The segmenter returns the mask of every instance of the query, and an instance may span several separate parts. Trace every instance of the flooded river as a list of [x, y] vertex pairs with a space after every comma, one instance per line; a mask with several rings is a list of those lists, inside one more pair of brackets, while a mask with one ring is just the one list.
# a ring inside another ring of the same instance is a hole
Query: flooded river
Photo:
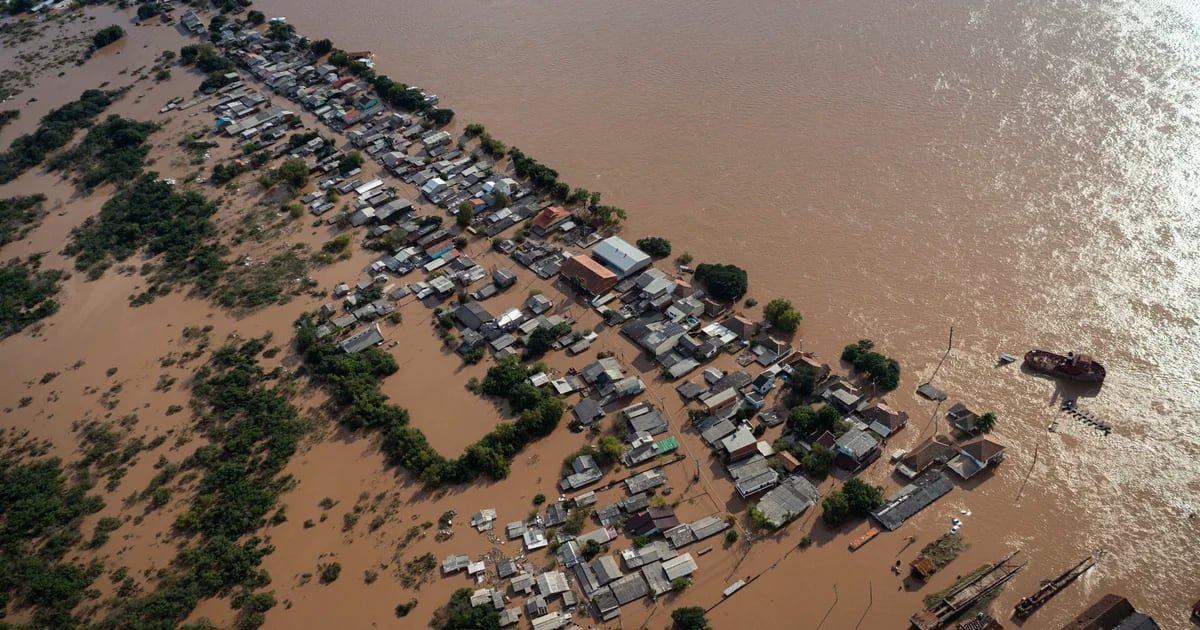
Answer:
[[[930, 379], [957, 399], [1000, 415], [996, 436], [1009, 450], [997, 473], [969, 482], [894, 533], [850, 554], [845, 545], [867, 527], [826, 532], [813, 509], [781, 536], [700, 557], [696, 583], [683, 595], [622, 609], [625, 627], [666, 627], [672, 607], [716, 604], [728, 583], [753, 574], [763, 577], [708, 613], [715, 627], [899, 628], [924, 597], [981, 564], [1019, 550], [1028, 564], [996, 602], [1003, 619], [1019, 597], [1089, 553], [1106, 552], [1100, 564], [1031, 619], [1028, 628], [1057, 627], [1107, 591], [1123, 594], [1167, 628], [1186, 628], [1186, 609], [1200, 594], [1200, 518], [1200, 408], [1198, 313], [1200, 309], [1200, 124], [1200, 11], [1180, 0], [833, 2], [566, 0], [362, 0], [351, 5], [300, 0], [257, 0], [267, 15], [284, 15], [303, 33], [374, 53], [379, 70], [437, 95], [458, 114], [456, 127], [473, 121], [631, 213], [626, 236], [663, 235], [701, 261], [733, 262], [749, 269], [754, 298], [788, 297], [801, 309], [803, 346], [833, 361], [843, 344], [868, 336], [905, 366], [902, 384], [888, 399], [913, 417], [887, 448], [905, 448], [944, 428], [944, 407], [915, 397], [915, 386]], [[404, 526], [492, 505], [506, 522], [527, 513], [533, 492], [551, 489], [562, 458], [584, 438], [561, 430], [520, 456], [509, 479], [430, 496], [383, 462], [371, 440], [336, 433], [293, 461], [292, 521], [270, 531], [281, 551], [266, 560], [281, 599], [267, 626], [307, 628], [396, 624], [392, 609], [412, 594], [384, 581], [370, 590], [354, 578], [320, 590], [300, 579], [319, 559], [335, 553], [351, 574], [392, 561], [400, 524], [356, 540], [329, 525], [301, 526], [324, 496], [349, 507], [360, 491], [402, 493]], [[183, 324], [212, 322], [215, 339], [271, 331], [284, 340], [303, 303], [240, 320], [208, 315], [195, 302], [173, 297], [136, 312], [123, 306], [137, 281], [111, 275], [99, 284], [72, 278], [52, 335], [7, 340], [2, 373], [12, 399], [40, 375], [86, 355], [89, 361], [54, 385], [69, 393], [102, 383], [110, 365], [128, 378], [127, 407], [185, 401], [182, 392], [152, 393], [157, 366]], [[452, 455], [499, 419], [489, 403], [428, 395], [442, 386], [456, 392], [485, 365], [455, 371], [456, 359], [440, 353], [425, 311], [413, 306], [396, 332], [401, 372], [383, 385], [439, 450]], [[185, 41], [167, 28], [143, 28], [137, 38], [20, 94], [23, 112], [0, 139], [29, 131], [48, 108], [76, 95], [94, 79], [144, 65]], [[1108, 366], [1108, 382], [1079, 403], [1116, 427], [1108, 437], [1058, 412], [1058, 401], [1075, 393], [994, 363], [998, 352], [1020, 354], [1031, 347], [1089, 351]], [[960, 516], [969, 549], [924, 589], [909, 590], [888, 570], [896, 559], [912, 559], [904, 535], [924, 544], [948, 528]], [[102, 198], [79, 199], [61, 182], [50, 194], [52, 213], [32, 243], [13, 244], [6, 256], [48, 251], [51, 264], [70, 227], [99, 207]], [[64, 395], [63, 402], [11, 412], [7, 424], [38, 427], [62, 446], [91, 403]], [[680, 511], [688, 518], [743, 509], [724, 486], [708, 495], [692, 488], [690, 462], [667, 473], [691, 500]], [[118, 106], [122, 114], [145, 118], [191, 86], [174, 79]], [[463, 580], [435, 580], [420, 591], [420, 608], [403, 625], [418, 628]], [[417, 541], [410, 552], [483, 554], [491, 544], [462, 534], [451, 544]], [[189, 119], [179, 115], [156, 149], [161, 172], [179, 177], [187, 170], [164, 159]], [[146, 535], [131, 566], [161, 566], [171, 554]], [[5, 189], [5, 195], [45, 189], [51, 177], [31, 172]], [[230, 622], [227, 602], [209, 601], [197, 613]], [[876, 484], [898, 485], [882, 462], [865, 475]], [[317, 274], [322, 286], [355, 277], [330, 268]], [[631, 352], [626, 341], [604, 335], [598, 349]], [[664, 402], [675, 424], [687, 414], [673, 396]], [[812, 549], [795, 551], [800, 532], [813, 535]], [[326, 234], [314, 231], [293, 237], [319, 244]], [[153, 475], [149, 460], [131, 478]], [[715, 466], [703, 479], [725, 478]]]
[[[953, 397], [1000, 413], [999, 438], [1011, 446], [1001, 474], [953, 500], [970, 505], [971, 560], [987, 561], [1003, 548], [1021, 548], [1030, 564], [999, 601], [1004, 606], [1088, 552], [1108, 550], [1099, 567], [1034, 620], [1059, 623], [1107, 590], [1124, 593], [1170, 628], [1184, 623], [1184, 605], [1200, 596], [1195, 512], [1200, 511], [1200, 382], [1193, 364], [1200, 351], [1195, 329], [1200, 296], [1197, 168], [1200, 164], [1200, 13], [1186, 2], [1109, 1], [831, 2], [458, 0], [336, 3], [259, 0], [267, 14], [287, 15], [300, 31], [350, 49], [371, 49], [380, 71], [436, 94], [466, 122], [483, 122], [494, 135], [558, 169], [570, 184], [604, 192], [605, 200], [630, 209], [629, 234], [661, 234], [699, 259], [744, 264], [760, 301], [786, 295], [801, 307], [806, 348], [832, 358], [843, 344], [867, 335], [902, 361], [906, 378], [892, 400], [914, 416], [902, 446], [932, 432], [933, 404], [916, 400], [912, 387], [931, 377]], [[1052, 383], [993, 366], [997, 352], [1022, 353], [1031, 346], [1089, 351], [1107, 363], [1109, 378], [1100, 394], [1080, 403], [1117, 427], [1108, 438], [1057, 413]], [[712, 611], [718, 628], [738, 620], [767, 620], [801, 583], [830, 591], [814, 562], [844, 563], [841, 540], [837, 552], [782, 564], [750, 593]], [[872, 596], [871, 618], [900, 597], [879, 584], [892, 553], [853, 563], [833, 612], [854, 623]], [[951, 506], [938, 506], [915, 523], [927, 538], [947, 523]], [[754, 551], [745, 563], [768, 566], [779, 553]], [[831, 593], [811, 605], [814, 624], [836, 597]], [[909, 597], [889, 612], [906, 617], [918, 599]], [[954, 349], [937, 370], [952, 325]]]

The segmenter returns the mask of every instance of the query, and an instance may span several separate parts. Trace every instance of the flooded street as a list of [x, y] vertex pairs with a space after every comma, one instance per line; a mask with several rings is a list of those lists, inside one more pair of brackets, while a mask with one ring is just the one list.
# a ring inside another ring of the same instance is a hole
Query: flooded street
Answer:
[[[1017, 549], [1027, 566], [997, 598], [992, 611], [1004, 621], [1018, 599], [1088, 554], [1105, 553], [1101, 562], [1024, 626], [1057, 628], [1107, 592], [1122, 594], [1166, 628], [1183, 628], [1200, 588], [1200, 383], [1194, 363], [1200, 355], [1200, 100], [1200, 9], [1164, 0], [832, 2], [462, 0], [336, 3], [256, 0], [266, 15], [286, 15], [299, 32], [349, 50], [371, 50], [379, 72], [437, 94], [456, 114], [454, 130], [472, 122], [630, 212], [624, 237], [662, 236], [701, 262], [735, 263], [749, 270], [752, 298], [788, 297], [803, 312], [802, 347], [834, 365], [843, 345], [867, 336], [904, 366], [901, 385], [886, 400], [911, 416], [908, 428], [885, 445], [885, 455], [947, 429], [945, 410], [957, 400], [999, 416], [995, 439], [1009, 447], [999, 470], [973, 478], [903, 526], [851, 554], [846, 547], [868, 524], [829, 531], [816, 507], [778, 534], [723, 547], [714, 540], [687, 592], [622, 608], [623, 627], [666, 628], [673, 608], [702, 605], [714, 627], [901, 628], [932, 592]], [[403, 562], [423, 554], [517, 552], [517, 542], [493, 543], [464, 524], [474, 510], [496, 507], [501, 525], [528, 515], [534, 493], [552, 494], [565, 457], [586, 441], [563, 427], [516, 456], [509, 479], [432, 493], [384, 461], [375, 436], [324, 426], [285, 470], [297, 483], [283, 498], [290, 518], [262, 532], [280, 550], [264, 560], [279, 602], [265, 627], [423, 627], [455, 589], [472, 584], [462, 574], [404, 589], [396, 578]], [[187, 405], [186, 388], [157, 391], [159, 373], [190, 374], [161, 364], [186, 325], [212, 325], [212, 343], [270, 333], [286, 346], [296, 317], [322, 302], [306, 297], [241, 318], [176, 293], [134, 310], [126, 299], [145, 287], [114, 271], [95, 283], [73, 274], [44, 329], [0, 341], [5, 424], [53, 441], [55, 455], [72, 456], [75, 420], [97, 414], [95, 388], [124, 384], [118, 414], [139, 410], [142, 430], [186, 433], [187, 414], [166, 415], [167, 405]], [[383, 327], [400, 370], [381, 385], [438, 452], [453, 457], [505, 418], [503, 410], [463, 388], [492, 363], [467, 366], [441, 346], [427, 308], [410, 300], [400, 308], [403, 324]], [[107, 80], [111, 89], [187, 41], [171, 27], [132, 27], [127, 15], [101, 8], [81, 32], [120, 20], [131, 37], [13, 97], [22, 114], [0, 132], [0, 146], [33, 129], [44, 112]], [[682, 520], [745, 510], [722, 466], [704, 450], [672, 385], [658, 380], [644, 398], [664, 405], [686, 460], [666, 468]], [[97, 211], [111, 191], [82, 196], [58, 177], [34, 169], [0, 189], [0, 197], [43, 191], [50, 213], [31, 237], [4, 247], [5, 258], [45, 251], [47, 266], [71, 268], [59, 251], [73, 226]], [[1089, 352], [1108, 367], [1102, 390], [1080, 392], [995, 363], [1001, 351], [1019, 356], [1031, 347]], [[135, 572], [162, 567], [171, 560], [174, 505], [125, 530], [117, 556]], [[957, 516], [969, 549], [920, 590], [893, 575], [890, 567], [946, 531]], [[143, 83], [108, 111], [148, 121], [170, 97], [189, 95], [197, 82], [178, 67], [172, 81]], [[180, 179], [193, 169], [172, 153], [184, 130], [212, 122], [198, 111], [179, 113], [154, 137], [153, 170]], [[343, 517], [364, 493], [396, 505], [386, 525], [343, 531]], [[546, 363], [562, 373], [607, 349], [632, 364], [635, 347], [611, 330], [584, 356], [547, 355]], [[321, 288], [355, 280], [376, 255], [356, 247], [352, 259], [311, 272]], [[120, 500], [156, 474], [148, 452], [92, 520], [120, 512]], [[557, 288], [521, 270], [520, 285], [486, 304], [496, 314], [538, 290], [560, 300]], [[451, 509], [462, 522], [450, 542], [435, 542], [436, 527], [401, 545], [406, 533]], [[1107, 435], [1058, 411], [1061, 400], [1077, 395], [1081, 406], [1114, 426]], [[279, 239], [318, 247], [331, 233], [306, 218]], [[234, 624], [228, 600], [205, 600], [189, 619]], [[341, 581], [323, 587], [305, 578], [331, 557], [346, 567]], [[254, 201], [235, 189], [221, 207], [222, 230]], [[901, 482], [884, 460], [862, 474], [891, 493]], [[913, 389], [930, 379], [951, 397], [941, 405], [918, 398]], [[477, 242], [467, 252], [482, 265], [515, 266]], [[163, 451], [175, 461], [199, 445], [168, 440]], [[724, 602], [721, 590], [749, 575], [760, 578]], [[420, 605], [403, 621], [392, 610], [415, 596]], [[581, 327], [596, 326], [596, 313], [574, 305]], [[324, 401], [310, 392], [298, 402], [306, 413]], [[49, 371], [63, 372], [49, 387], [35, 382]], [[624, 494], [615, 488], [602, 494], [601, 506]], [[368, 586], [365, 570], [389, 577]]]

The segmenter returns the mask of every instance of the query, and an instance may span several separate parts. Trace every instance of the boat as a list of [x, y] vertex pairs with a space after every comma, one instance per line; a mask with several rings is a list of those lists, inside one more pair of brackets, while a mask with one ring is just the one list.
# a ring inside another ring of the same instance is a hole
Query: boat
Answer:
[[849, 551], [855, 551], [870, 541], [881, 533], [879, 529], [874, 527], [871, 527], [861, 536], [857, 538], [849, 544]]
[[1024, 357], [1024, 365], [1033, 371], [1051, 376], [1084, 382], [1102, 383], [1106, 375], [1105, 367], [1088, 355], [1069, 353], [1065, 356], [1043, 350], [1033, 349], [1026, 353]]
[[1018, 619], [1026, 619], [1052, 598], [1064, 589], [1089, 569], [1096, 564], [1093, 556], [1089, 556], [1051, 580], [1043, 580], [1040, 588], [1030, 596], [1024, 597], [1014, 607], [1014, 617]]
[[1012, 355], [1005, 353], [1000, 353], [996, 362], [1000, 365], [1007, 365], [1012, 363], [1016, 361], [1016, 357]]

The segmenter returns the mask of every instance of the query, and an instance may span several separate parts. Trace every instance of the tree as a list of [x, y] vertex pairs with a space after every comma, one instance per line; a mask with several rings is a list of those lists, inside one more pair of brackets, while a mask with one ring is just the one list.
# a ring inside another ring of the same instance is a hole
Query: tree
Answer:
[[364, 164], [364, 159], [361, 153], [352, 150], [340, 159], [338, 165], [339, 173], [344, 175], [360, 167]]
[[899, 385], [900, 371], [900, 366], [898, 362], [877, 352], [873, 351], [874, 343], [869, 339], [862, 339], [855, 343], [847, 345], [842, 352], [841, 359], [851, 364], [856, 370], [867, 374], [871, 382], [881, 389], [888, 391], [895, 389]]
[[848, 500], [845, 494], [840, 490], [836, 490], [829, 493], [822, 501], [822, 518], [827, 525], [834, 526], [841, 525], [849, 519], [851, 513]]
[[309, 49], [313, 54], [319, 57], [329, 53], [333, 47], [331, 40], [327, 39], [321, 39], [311, 42]]
[[246, 22], [251, 25], [255, 26], [262, 25], [265, 21], [265, 16], [262, 11], [255, 10], [251, 10], [247, 13]]
[[436, 126], [443, 126], [451, 122], [455, 114], [453, 110], [441, 108], [437, 108], [430, 111], [428, 117]]
[[802, 457], [801, 462], [801, 467], [808, 476], [818, 480], [822, 480], [826, 478], [832, 469], [834, 463], [835, 457], [831, 450], [820, 444], [814, 444], [811, 450]]
[[736, 543], [739, 537], [737, 530], [732, 527], [726, 530], [725, 538], [726, 544], [732, 544]]
[[671, 617], [677, 627], [683, 630], [712, 630], [706, 619], [704, 609], [700, 607], [685, 607], [674, 610], [671, 614]]
[[93, 37], [93, 46], [98, 49], [115, 42], [125, 36], [125, 32], [121, 26], [117, 25], [113, 25], [97, 31]]
[[464, 201], [458, 205], [458, 211], [456, 215], [456, 224], [460, 227], [465, 229], [470, 226], [474, 218], [474, 209], [471, 203]]
[[741, 299], [748, 290], [748, 274], [742, 269], [734, 265], [722, 264], [710, 264], [706, 263], [698, 266], [695, 272], [696, 279], [705, 285], [709, 293], [717, 300], [731, 302]]
[[493, 196], [493, 207], [497, 210], [507, 208], [511, 204], [511, 200], [509, 196], [502, 192], [496, 192]]
[[464, 127], [464, 133], [469, 137], [475, 137], [479, 136], [485, 132], [485, 128], [482, 124], [476, 123], [470, 123]]
[[989, 433], [994, 429], [997, 419], [996, 413], [988, 411], [978, 417], [976, 421], [976, 429], [983, 433]]
[[671, 254], [671, 244], [667, 239], [660, 237], [648, 237], [637, 240], [637, 247], [651, 256], [658, 259], [665, 258]]
[[843, 486], [841, 490], [846, 497], [849, 510], [852, 515], [865, 518], [877, 507], [882, 503], [882, 489], [877, 486], [873, 486], [855, 477], [848, 480]]
[[797, 329], [802, 318], [799, 312], [795, 310], [790, 301], [781, 298], [777, 298], [770, 301], [764, 308], [764, 317], [775, 328], [785, 333], [794, 333]]
[[297, 190], [304, 187], [308, 183], [309, 173], [308, 167], [304, 160], [299, 158], [293, 158], [285, 161], [278, 169], [277, 174], [279, 179], [286, 182], [292, 190]]
[[471, 605], [472, 590], [468, 588], [463, 588], [456, 591], [446, 605], [435, 613], [430, 625], [439, 630], [499, 630], [500, 626], [499, 613], [491, 606], [485, 606], [475, 607]]
[[806, 437], [812, 433], [816, 426], [815, 417], [815, 411], [809, 405], [801, 405], [791, 409], [789, 415], [787, 423], [788, 430], [802, 437]]
[[148, 3], [143, 3], [138, 6], [137, 13], [139, 20], [144, 21], [160, 14], [160, 9], [157, 3], [147, 2]]

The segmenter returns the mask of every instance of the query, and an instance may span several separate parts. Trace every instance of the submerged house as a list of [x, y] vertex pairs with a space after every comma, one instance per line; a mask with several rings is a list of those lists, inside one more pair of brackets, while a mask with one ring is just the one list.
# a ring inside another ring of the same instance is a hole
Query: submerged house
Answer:
[[871, 514], [873, 518], [889, 531], [893, 531], [901, 526], [904, 522], [930, 505], [953, 489], [953, 483], [940, 471], [931, 471], [924, 474], [889, 497], [875, 510]]
[[985, 469], [998, 464], [1004, 460], [1005, 448], [1001, 445], [984, 438], [980, 438], [966, 444], [961, 448], [958, 456], [948, 462], [947, 467], [964, 479], [969, 479]]

